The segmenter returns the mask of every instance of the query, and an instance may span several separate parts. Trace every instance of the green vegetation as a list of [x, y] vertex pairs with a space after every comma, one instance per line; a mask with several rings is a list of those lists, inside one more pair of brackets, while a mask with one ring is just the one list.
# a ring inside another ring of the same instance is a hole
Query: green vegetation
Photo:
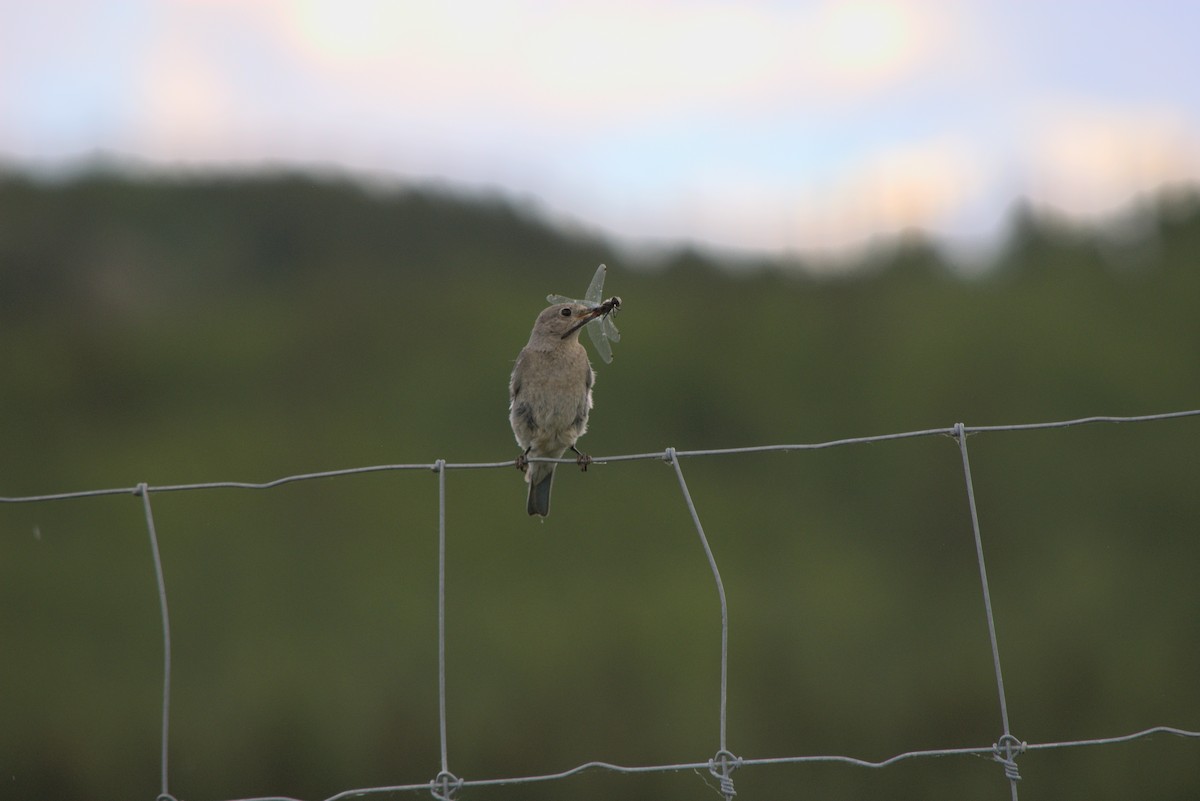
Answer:
[[[548, 228], [530, 208], [429, 190], [385, 191], [292, 175], [143, 178], [99, 172], [52, 184], [9, 173], [0, 180], [1, 496], [219, 480], [263, 481], [296, 473], [373, 464], [500, 461], [517, 455], [507, 424], [507, 375], [547, 292], [580, 293], [598, 262], [609, 263], [608, 289], [625, 299], [615, 363], [600, 365], [591, 431], [580, 444], [593, 455], [804, 442], [953, 425], [1031, 422], [1200, 408], [1200, 197], [1181, 191], [1150, 198], [1119, 225], [1091, 230], [1020, 209], [994, 266], [971, 276], [915, 233], [836, 277], [765, 262], [729, 264], [687, 250], [655, 260], [628, 256], [596, 236]], [[417, 470], [306, 482], [271, 490], [160, 494], [153, 499], [174, 627], [171, 792], [190, 801], [280, 794], [313, 800], [355, 787], [428, 781], [439, 771], [436, 661], [437, 482]], [[730, 614], [729, 749], [745, 757], [838, 753], [878, 760], [906, 750], [992, 744], [1001, 729], [957, 444], [935, 437], [799, 453], [686, 460], [682, 465], [727, 586]], [[459, 471], [448, 474], [448, 718], [450, 770], [467, 779], [555, 772], [595, 759], [633, 765], [704, 760], [717, 751], [719, 619], [714, 585], [670, 468], [654, 461], [560, 471], [553, 515], [542, 525], [524, 515], [524, 487], [516, 470]], [[1116, 736], [1161, 723], [1200, 730], [1200, 507], [1195, 500], [1200, 419], [974, 437], [971, 456], [1014, 734], [1030, 742]], [[157, 793], [161, 653], [153, 572], [139, 498], [117, 497], [0, 506], [0, 798], [151, 799]], [[1025, 754], [1021, 799], [1196, 798], [1198, 743], [1161, 736], [1134, 744]], [[1001, 767], [983, 758], [910, 761], [879, 772], [829, 764], [745, 769], [734, 775], [741, 798], [1008, 798]], [[552, 784], [464, 791], [461, 798], [717, 798], [711, 777], [684, 773], [636, 777], [588, 774]]]

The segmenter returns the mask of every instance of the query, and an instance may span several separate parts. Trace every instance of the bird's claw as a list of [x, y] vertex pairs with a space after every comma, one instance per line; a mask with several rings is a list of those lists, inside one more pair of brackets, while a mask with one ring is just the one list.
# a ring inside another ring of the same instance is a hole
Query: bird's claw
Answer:
[[582, 472], [586, 472], [589, 466], [592, 462], [592, 457], [585, 453], [577, 452], [578, 456], [577, 459], [577, 463], [580, 467]]
[[514, 461], [515, 467], [523, 473], [527, 472], [529, 461], [526, 453], [521, 453]]

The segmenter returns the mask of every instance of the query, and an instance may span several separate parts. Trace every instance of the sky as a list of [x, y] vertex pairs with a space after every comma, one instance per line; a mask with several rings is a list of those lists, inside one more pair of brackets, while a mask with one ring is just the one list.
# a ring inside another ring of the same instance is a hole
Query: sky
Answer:
[[1165, 184], [1200, 180], [1200, 4], [1191, 0], [739, 0], [735, 2], [625, 0], [409, 2], [405, 0], [0, 0], [0, 163], [51, 170], [99, 154], [166, 167], [234, 169], [291, 166], [350, 171], [375, 180], [447, 184], [468, 191], [502, 192], [547, 214], [632, 243], [692, 242], [705, 247], [790, 254], [844, 250], [914, 226], [950, 243], [995, 239], [1017, 199], [1099, 220]]

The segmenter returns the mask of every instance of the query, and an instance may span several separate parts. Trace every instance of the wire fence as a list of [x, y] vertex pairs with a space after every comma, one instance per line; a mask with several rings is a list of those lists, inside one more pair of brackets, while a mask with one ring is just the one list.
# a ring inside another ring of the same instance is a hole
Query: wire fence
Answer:
[[[880, 770], [904, 761], [933, 757], [988, 756], [998, 764], [1014, 801], [1018, 801], [1019, 756], [1027, 752], [1125, 743], [1158, 734], [1200, 739], [1200, 732], [1162, 724], [1118, 736], [1057, 742], [1031, 743], [1020, 740], [1011, 730], [1002, 669], [968, 449], [968, 438], [975, 434], [1043, 430], [1095, 424], [1133, 424], [1200, 416], [1200, 409], [1138, 416], [1100, 416], [1031, 424], [970, 426], [958, 422], [954, 426], [804, 444], [785, 444], [704, 450], [667, 450], [591, 458], [593, 465], [659, 459], [672, 466], [684, 501], [711, 570], [719, 604], [721, 633], [720, 648], [719, 729], [715, 754], [707, 759], [687, 763], [628, 766], [594, 760], [556, 773], [466, 780], [450, 771], [446, 715], [446, 473], [452, 470], [511, 468], [516, 462], [449, 463], [441, 459], [425, 464], [388, 464], [292, 475], [261, 483], [227, 481], [151, 486], [144, 482], [136, 486], [16, 497], [0, 497], [0, 503], [41, 503], [128, 494], [140, 498], [150, 543], [159, 598], [163, 652], [160, 754], [160, 791], [155, 801], [175, 801], [169, 785], [168, 750], [171, 715], [171, 631], [167, 594], [151, 500], [158, 493], [223, 489], [267, 490], [292, 483], [388, 471], [433, 471], [438, 478], [438, 687], [440, 770], [430, 782], [349, 789], [324, 799], [330, 801], [396, 792], [427, 792], [440, 801], [452, 801], [461, 789], [552, 782], [590, 771], [606, 771], [618, 774], [640, 774], [706, 770], [717, 780], [721, 794], [729, 801], [737, 794], [733, 776], [736, 770], [757, 766], [814, 763], [838, 763]], [[683, 459], [741, 454], [818, 450], [852, 445], [935, 436], [951, 437], [958, 442], [989, 638], [1002, 732], [994, 743], [982, 746], [908, 751], [877, 762], [841, 755], [807, 755], [759, 758], [736, 756], [727, 745], [727, 712], [729, 617], [724, 583], [680, 464]], [[287, 796], [260, 796], [236, 801], [300, 801]], [[574, 464], [574, 459], [529, 458], [534, 461]]]

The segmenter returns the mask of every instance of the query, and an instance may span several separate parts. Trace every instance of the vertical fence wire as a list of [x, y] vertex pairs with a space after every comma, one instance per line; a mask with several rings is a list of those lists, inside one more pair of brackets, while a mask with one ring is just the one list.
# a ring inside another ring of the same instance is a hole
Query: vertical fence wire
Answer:
[[438, 670], [439, 724], [441, 770], [429, 786], [434, 797], [443, 801], [451, 801], [461, 782], [449, 771], [448, 758], [446, 698], [446, 638], [445, 634], [446, 534], [446, 461], [438, 458], [432, 468], [438, 475]]
[[729, 626], [726, 593], [717, 563], [705, 533], [680, 466], [676, 451], [672, 446], [665, 451], [665, 459], [673, 467], [686, 505], [702, 545], [715, 582], [720, 606], [721, 628], [719, 727], [719, 750], [709, 765], [710, 772], [719, 780], [722, 794], [728, 799], [736, 794], [731, 776], [732, 772], [737, 766], [737, 760], [728, 749], [727, 744], [728, 634]]
[[1017, 783], [1020, 779], [1015, 760], [1016, 746], [1018, 742], [1011, 733], [1006, 695], [1003, 681], [996, 628], [983, 548], [975, 495], [968, 453], [966, 426], [960, 422], [953, 427], [960, 451], [980, 579], [999, 701], [1002, 725], [1002, 735], [994, 749], [994, 758], [1003, 765], [1006, 776], [1009, 780], [1012, 801], [1018, 801]]
[[165, 801], [170, 798], [168, 786], [168, 752], [171, 694], [171, 646], [170, 627], [166, 589], [156, 530], [151, 506], [149, 486], [144, 482], [137, 485], [137, 494], [141, 497], [154, 565], [159, 600], [163, 646], [163, 676], [160, 755], [161, 777], [161, 791], [158, 797], [159, 801]]
[[448, 772], [447, 724], [446, 719], [445, 592], [446, 558], [445, 497], [445, 460], [438, 460], [434, 468], [438, 476], [438, 535], [439, 539], [438, 594], [438, 658], [440, 751], [442, 772]]

